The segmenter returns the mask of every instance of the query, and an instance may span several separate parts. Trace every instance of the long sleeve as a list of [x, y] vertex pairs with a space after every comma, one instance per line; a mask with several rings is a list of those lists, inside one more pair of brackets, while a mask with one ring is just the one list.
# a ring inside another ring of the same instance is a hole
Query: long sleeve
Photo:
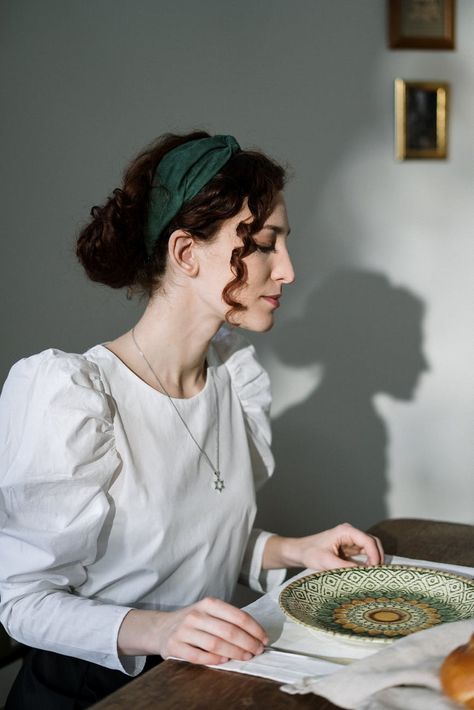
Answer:
[[253, 528], [251, 532], [245, 553], [241, 569], [239, 580], [240, 581], [255, 591], [263, 593], [270, 591], [277, 586], [283, 583], [286, 576], [286, 569], [276, 569], [266, 570], [262, 568], [262, 562], [265, 545], [272, 533], [255, 528]]
[[81, 356], [50, 350], [21, 361], [14, 366], [5, 384], [0, 405], [0, 620], [13, 638], [28, 645], [84, 659], [134, 675], [143, 668], [144, 658], [119, 658], [117, 651], [117, 636], [121, 623], [130, 608], [81, 597], [81, 586], [87, 578], [87, 567], [101, 555], [101, 545], [106, 542], [109, 521], [113, 512], [106, 492], [114, 476], [119, 475], [121, 462], [115, 448], [110, 403], [102, 387], [97, 367]]

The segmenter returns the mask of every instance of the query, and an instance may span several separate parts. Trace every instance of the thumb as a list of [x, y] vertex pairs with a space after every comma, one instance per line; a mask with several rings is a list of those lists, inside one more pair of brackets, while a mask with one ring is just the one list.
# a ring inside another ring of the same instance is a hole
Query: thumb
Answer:
[[359, 566], [359, 564], [353, 561], [349, 560], [345, 560], [341, 558], [336, 555], [332, 554], [327, 560], [327, 569], [349, 568], [350, 567], [354, 568]]

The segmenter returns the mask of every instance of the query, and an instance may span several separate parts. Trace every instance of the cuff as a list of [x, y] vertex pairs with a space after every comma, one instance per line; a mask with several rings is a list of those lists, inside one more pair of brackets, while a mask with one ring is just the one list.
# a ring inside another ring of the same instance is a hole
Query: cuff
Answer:
[[[142, 671], [145, 665], [147, 657], [145, 655], [141, 656], [131, 656], [119, 655], [116, 650], [116, 658], [115, 669], [119, 670], [130, 676], [135, 677]], [[126, 615], [132, 610], [131, 608], [121, 607], [124, 612], [119, 618], [114, 632], [115, 642], [115, 649], [118, 649], [118, 639], [120, 628]]]
[[256, 592], [265, 593], [271, 590], [283, 582], [286, 576], [286, 569], [282, 569], [262, 570], [262, 564], [264, 549], [267, 541], [274, 533], [259, 530], [254, 528], [251, 532], [243, 560], [239, 581], [248, 586]]
[[146, 661], [147, 656], [118, 656], [118, 660], [122, 667], [122, 671], [128, 675], [134, 677], [141, 673], [144, 668]]

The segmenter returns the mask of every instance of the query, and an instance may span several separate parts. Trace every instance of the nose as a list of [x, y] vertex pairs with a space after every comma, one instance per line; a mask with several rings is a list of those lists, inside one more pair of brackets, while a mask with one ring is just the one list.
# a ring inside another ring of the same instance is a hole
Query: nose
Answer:
[[295, 274], [294, 269], [288, 250], [285, 245], [277, 254], [277, 258], [274, 265], [272, 276], [275, 281], [279, 281], [285, 284], [290, 284], [294, 282], [295, 278]]

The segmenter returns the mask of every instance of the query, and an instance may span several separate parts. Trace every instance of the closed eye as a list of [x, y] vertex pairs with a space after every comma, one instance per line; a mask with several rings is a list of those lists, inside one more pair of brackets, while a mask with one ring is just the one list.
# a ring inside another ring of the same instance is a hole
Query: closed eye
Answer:
[[268, 245], [259, 244], [255, 242], [255, 245], [258, 251], [262, 253], [271, 253], [276, 251], [276, 247], [275, 243]]

